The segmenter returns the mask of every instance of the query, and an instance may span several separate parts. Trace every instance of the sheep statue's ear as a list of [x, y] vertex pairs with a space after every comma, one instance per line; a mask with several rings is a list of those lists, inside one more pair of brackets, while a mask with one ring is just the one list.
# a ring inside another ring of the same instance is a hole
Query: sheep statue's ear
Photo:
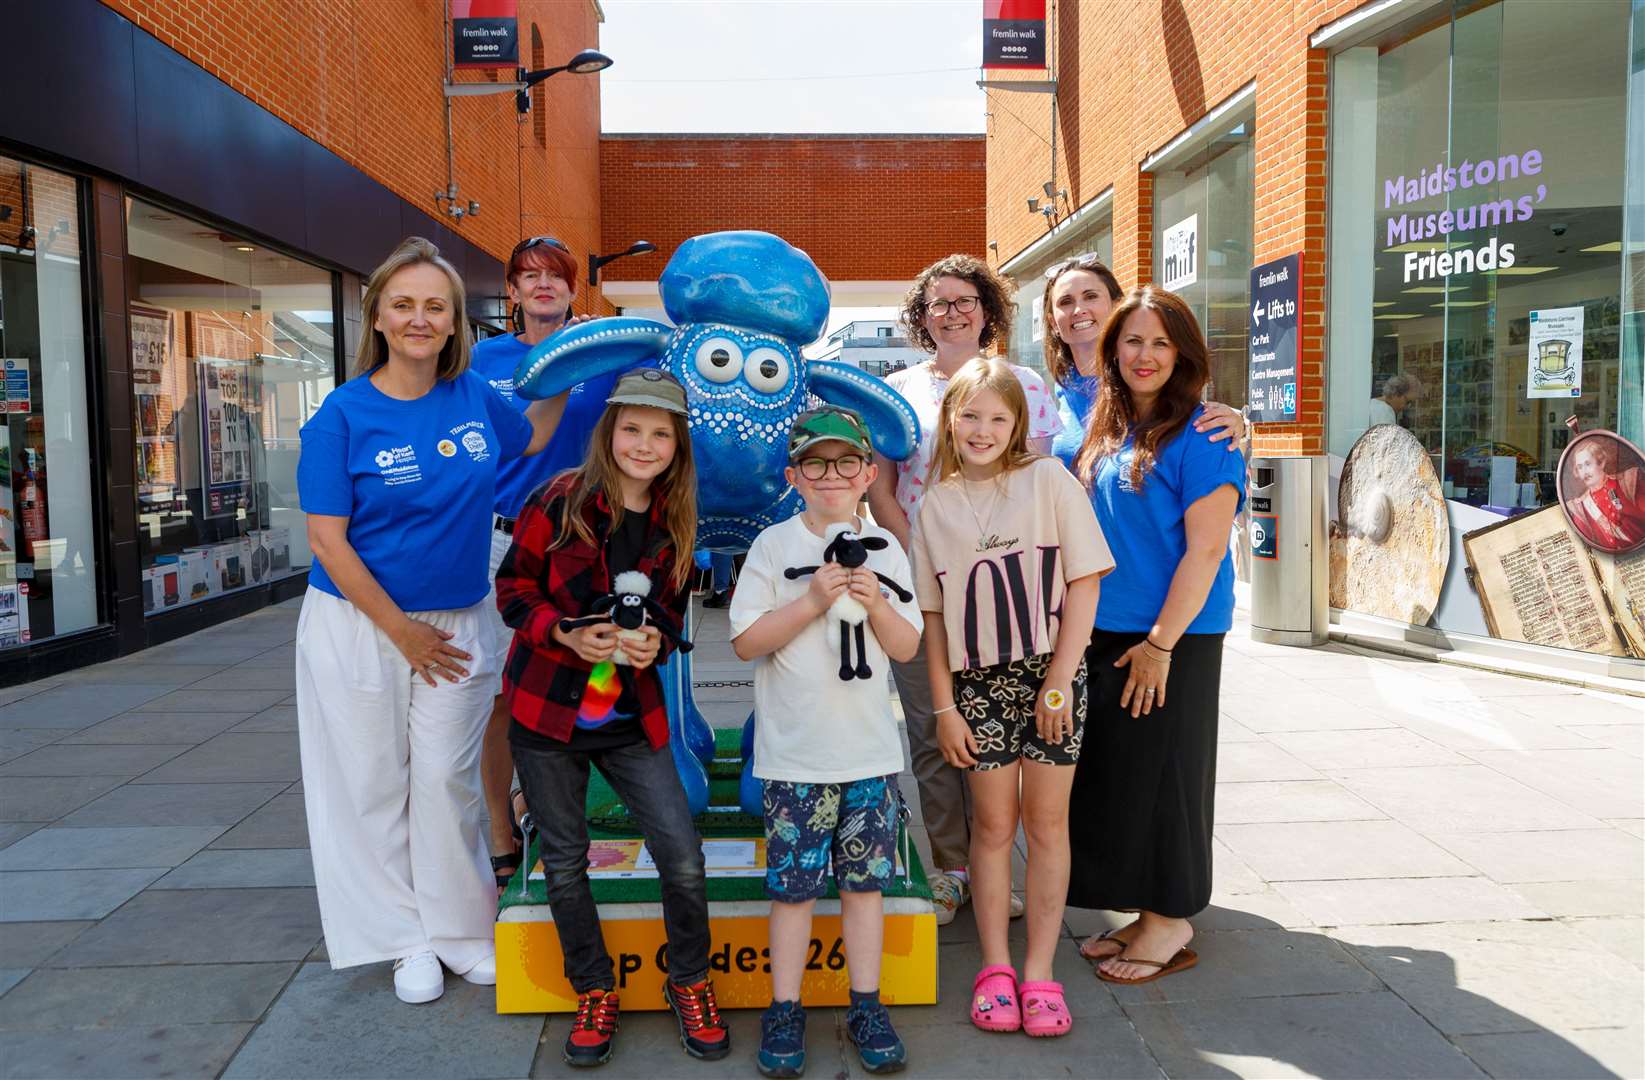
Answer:
[[562, 329], [533, 347], [517, 368], [514, 379], [515, 392], [521, 397], [530, 400], [552, 397], [590, 379], [603, 375], [653, 365], [665, 355], [674, 330], [669, 325], [652, 320], [629, 317], [610, 317], [592, 320]]
[[901, 395], [882, 380], [866, 373], [856, 366], [827, 361], [814, 361], [809, 364], [809, 385], [812, 392], [824, 401], [851, 409], [861, 416], [869, 429], [875, 449], [890, 460], [901, 461], [912, 455], [917, 447], [920, 436], [919, 422], [913, 409]]

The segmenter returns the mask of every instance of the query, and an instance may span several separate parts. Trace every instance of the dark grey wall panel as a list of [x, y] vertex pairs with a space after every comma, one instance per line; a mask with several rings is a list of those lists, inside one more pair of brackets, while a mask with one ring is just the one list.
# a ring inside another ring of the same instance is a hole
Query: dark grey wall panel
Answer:
[[132, 47], [135, 26], [93, 0], [16, 1], [4, 4], [4, 57], [0, 69], [0, 137], [54, 153], [118, 175], [132, 176], [138, 161]]
[[326, 148], [308, 139], [303, 140], [303, 174], [306, 250], [355, 271], [375, 266], [401, 237], [400, 217], [402, 200]]
[[300, 238], [306, 247], [302, 201], [301, 134], [151, 36], [138, 32], [133, 38], [137, 102], [139, 171], [133, 179], [142, 185], [270, 236]]

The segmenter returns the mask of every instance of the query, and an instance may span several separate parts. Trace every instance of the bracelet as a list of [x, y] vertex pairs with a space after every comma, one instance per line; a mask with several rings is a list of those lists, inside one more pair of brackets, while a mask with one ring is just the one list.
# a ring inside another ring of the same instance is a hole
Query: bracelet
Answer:
[[933, 710], [933, 716], [939, 715], [942, 713], [950, 711], [957, 711], [957, 705], [951, 705]]
[[1172, 653], [1173, 649], [1168, 649], [1157, 645], [1157, 643], [1153, 642], [1150, 636], [1145, 635], [1144, 644], [1168, 656]]
[[[1143, 650], [1145, 654], [1158, 663], [1169, 665], [1172, 659], [1170, 651], [1166, 650], [1162, 651], [1145, 642]], [[1158, 656], [1157, 653], [1164, 653]]]

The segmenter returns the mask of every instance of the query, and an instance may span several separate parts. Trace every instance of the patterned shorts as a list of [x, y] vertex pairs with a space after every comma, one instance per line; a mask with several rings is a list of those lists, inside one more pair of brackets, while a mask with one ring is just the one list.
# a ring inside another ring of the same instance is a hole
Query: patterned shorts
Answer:
[[773, 780], [762, 780], [767, 863], [766, 888], [769, 897], [780, 902], [797, 903], [825, 896], [831, 860], [839, 891], [876, 892], [888, 887], [894, 871], [900, 802], [895, 774], [843, 783], [813, 784]]
[[1035, 721], [1035, 704], [1051, 660], [1050, 653], [1028, 658], [983, 668], [961, 670], [953, 673], [957, 710], [968, 725], [978, 748], [977, 762], [970, 771], [995, 770], [1023, 758], [1048, 765], [1074, 765], [1078, 761], [1087, 713], [1086, 670], [1083, 659], [1072, 682], [1069, 708], [1073, 710], [1073, 733], [1057, 745], [1041, 739]]

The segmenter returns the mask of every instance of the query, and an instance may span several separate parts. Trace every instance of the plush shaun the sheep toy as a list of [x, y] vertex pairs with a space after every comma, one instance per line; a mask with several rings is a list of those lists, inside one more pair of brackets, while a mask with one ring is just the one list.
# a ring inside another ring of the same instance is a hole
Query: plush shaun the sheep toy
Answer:
[[607, 621], [617, 624], [619, 645], [612, 655], [612, 661], [619, 666], [629, 666], [632, 662], [621, 647], [621, 641], [643, 641], [642, 627], [652, 625], [681, 652], [690, 652], [693, 645], [673, 631], [666, 611], [649, 596], [652, 584], [648, 576], [640, 571], [631, 570], [617, 574], [612, 592], [595, 600], [590, 608], [591, 614], [578, 618], [562, 618], [559, 623], [560, 629], [565, 632]]
[[[839, 621], [841, 663], [839, 674], [840, 680], [869, 679], [873, 674], [866, 661], [865, 636], [866, 610], [858, 600], [846, 592], [835, 598], [826, 615]], [[827, 527], [826, 534], [829, 541], [823, 552], [824, 563], [835, 563], [853, 570], [865, 566], [869, 551], [886, 549], [888, 542], [880, 537], [861, 537], [846, 523], [836, 523]], [[878, 580], [906, 603], [914, 598], [895, 581], [876, 571], [871, 571]], [[785, 569], [784, 576], [791, 580], [817, 572], [819, 565]], [[851, 661], [854, 636], [856, 663]]]

